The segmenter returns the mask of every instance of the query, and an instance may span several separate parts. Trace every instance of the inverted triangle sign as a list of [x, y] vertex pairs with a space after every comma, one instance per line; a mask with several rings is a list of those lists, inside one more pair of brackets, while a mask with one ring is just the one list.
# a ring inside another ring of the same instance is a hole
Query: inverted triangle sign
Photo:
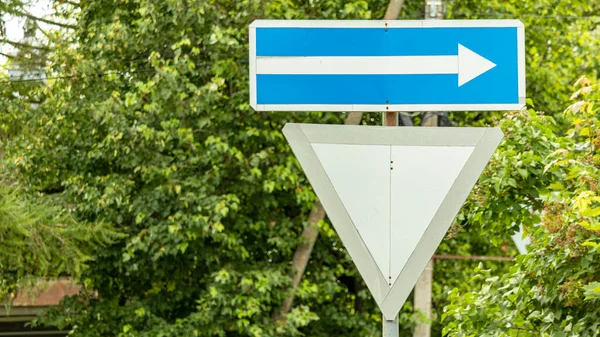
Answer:
[[503, 136], [499, 128], [450, 128], [390, 127], [300, 124], [286, 124], [283, 131], [333, 225], [386, 318], [390, 320], [394, 319], [470, 192]]

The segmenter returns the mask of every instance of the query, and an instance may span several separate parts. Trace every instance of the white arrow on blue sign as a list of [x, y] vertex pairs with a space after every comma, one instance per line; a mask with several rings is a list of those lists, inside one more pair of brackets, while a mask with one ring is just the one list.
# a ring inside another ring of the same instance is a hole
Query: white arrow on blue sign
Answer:
[[250, 103], [256, 111], [460, 111], [521, 109], [525, 103], [524, 25], [517, 20], [373, 21], [330, 21], [258, 20], [250, 25]]

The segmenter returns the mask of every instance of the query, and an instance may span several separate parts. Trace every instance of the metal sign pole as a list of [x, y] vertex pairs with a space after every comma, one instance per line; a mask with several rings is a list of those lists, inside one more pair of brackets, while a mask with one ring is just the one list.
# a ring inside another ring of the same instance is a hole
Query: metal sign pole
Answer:
[[383, 330], [383, 337], [399, 337], [399, 327], [398, 320], [397, 316], [393, 321], [387, 320], [386, 320], [384, 316], [382, 320], [383, 322], [383, 327], [382, 332]]
[[[383, 337], [399, 337], [399, 324], [397, 316], [394, 320], [387, 320], [382, 314], [382, 333]], [[383, 112], [382, 115], [382, 126], [398, 126], [398, 112]]]

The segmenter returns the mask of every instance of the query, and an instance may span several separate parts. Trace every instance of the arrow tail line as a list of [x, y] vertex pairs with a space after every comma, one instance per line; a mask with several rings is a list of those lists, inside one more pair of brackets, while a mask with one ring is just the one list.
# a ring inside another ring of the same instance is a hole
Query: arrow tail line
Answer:
[[333, 57], [329, 56], [321, 57], [256, 57], [256, 74], [301, 75], [367, 75], [385, 74], [389, 75], [432, 74], [458, 74], [459, 66], [457, 54], [446, 56], [349, 56]]

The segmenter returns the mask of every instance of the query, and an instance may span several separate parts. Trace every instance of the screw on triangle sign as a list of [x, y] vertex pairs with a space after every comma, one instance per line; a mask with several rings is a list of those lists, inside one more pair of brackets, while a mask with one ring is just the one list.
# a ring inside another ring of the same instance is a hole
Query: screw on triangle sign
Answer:
[[394, 319], [462, 206], [503, 136], [500, 128], [441, 128], [358, 126], [302, 124], [286, 124], [283, 132], [331, 221], [386, 319]]

